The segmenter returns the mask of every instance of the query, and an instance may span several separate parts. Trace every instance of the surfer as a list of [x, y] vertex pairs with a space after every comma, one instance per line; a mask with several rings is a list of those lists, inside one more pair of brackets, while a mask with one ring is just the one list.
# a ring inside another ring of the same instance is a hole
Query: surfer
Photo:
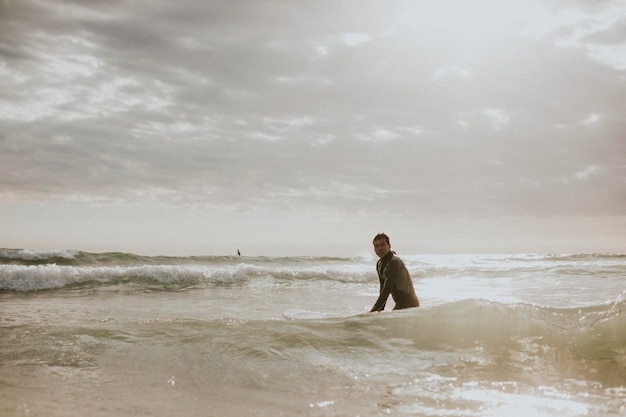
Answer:
[[376, 302], [370, 312], [384, 311], [386, 302], [390, 294], [395, 302], [394, 310], [419, 307], [419, 300], [415, 292], [411, 277], [404, 263], [391, 249], [389, 237], [384, 232], [376, 235], [373, 241], [374, 250], [379, 258], [376, 267], [380, 283], [380, 294]]

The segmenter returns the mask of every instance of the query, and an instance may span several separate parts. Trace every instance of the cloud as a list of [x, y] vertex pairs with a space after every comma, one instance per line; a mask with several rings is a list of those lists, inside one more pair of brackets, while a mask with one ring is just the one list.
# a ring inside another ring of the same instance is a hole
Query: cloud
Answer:
[[454, 66], [444, 68], [440, 68], [436, 70], [433, 76], [433, 81], [440, 81], [450, 76], [454, 77], [454, 76], [463, 78], [467, 78], [471, 75], [471, 71], [467, 69]]
[[590, 58], [602, 64], [621, 70], [626, 69], [626, 44], [624, 36], [626, 21], [624, 17], [626, 13], [626, 4], [619, 0], [611, 0], [594, 2], [584, 1], [566, 2], [555, 1], [554, 3], [559, 5], [559, 12], [555, 21], [559, 22], [543, 32], [544, 36], [547, 33], [557, 46], [568, 48], [579, 48], [585, 51]]
[[370, 41], [371, 37], [364, 33], [347, 33], [342, 36], [343, 42], [348, 46], [352, 47], [361, 45], [366, 43]]
[[622, 63], [626, 56], [620, 38], [625, 20], [614, 18], [619, 2], [603, 2], [614, 14], [587, 2], [542, 4], [532, 1], [509, 4], [485, 0], [471, 6], [457, 1], [430, 3], [395, 1], [383, 7], [377, 2], [341, 2], [329, 14], [328, 3], [264, 2], [244, 5], [230, 2], [153, 2], [147, 10], [138, 3], [69, 1], [54, 3], [27, 0], [3, 2], [0, 20], [0, 75], [5, 80], [0, 105], [0, 195], [10, 200], [80, 201], [154, 201], [170, 205], [314, 208], [344, 211], [367, 210], [380, 201], [389, 201], [388, 212], [424, 215], [470, 213], [480, 215], [567, 213], [573, 214], [624, 213], [624, 111], [626, 107]]

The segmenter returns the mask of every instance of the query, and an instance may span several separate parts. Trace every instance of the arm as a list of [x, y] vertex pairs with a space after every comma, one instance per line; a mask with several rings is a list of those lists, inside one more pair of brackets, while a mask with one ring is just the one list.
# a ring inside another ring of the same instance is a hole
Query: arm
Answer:
[[383, 311], [385, 307], [387, 299], [390, 294], [390, 291], [385, 292], [381, 289], [379, 297], [370, 311], [370, 312], [374, 312]]

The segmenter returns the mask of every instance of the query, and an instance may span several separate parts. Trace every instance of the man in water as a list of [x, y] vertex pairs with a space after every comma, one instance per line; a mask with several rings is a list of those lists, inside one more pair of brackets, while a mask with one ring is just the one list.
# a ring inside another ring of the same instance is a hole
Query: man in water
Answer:
[[380, 294], [376, 302], [370, 312], [384, 311], [386, 302], [390, 293], [396, 304], [392, 310], [407, 309], [405, 308], [419, 307], [419, 301], [414, 289], [412, 281], [408, 271], [405, 265], [401, 259], [397, 257], [391, 249], [389, 238], [386, 234], [380, 233], [373, 239], [374, 250], [379, 258], [376, 267], [380, 283]]

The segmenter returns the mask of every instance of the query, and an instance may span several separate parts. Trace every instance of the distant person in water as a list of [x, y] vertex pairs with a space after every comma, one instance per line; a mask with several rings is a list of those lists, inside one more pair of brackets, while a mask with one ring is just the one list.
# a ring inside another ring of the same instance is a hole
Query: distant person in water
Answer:
[[419, 307], [419, 301], [414, 289], [413, 283], [408, 271], [404, 263], [391, 249], [389, 237], [383, 233], [376, 235], [373, 241], [374, 250], [379, 258], [376, 267], [380, 283], [380, 291], [378, 299], [370, 311], [375, 312], [384, 310], [388, 298], [390, 294], [395, 302], [394, 310]]
[[239, 248], [237, 251], [237, 255], [240, 256], [241, 256], [241, 254], [239, 250]]

